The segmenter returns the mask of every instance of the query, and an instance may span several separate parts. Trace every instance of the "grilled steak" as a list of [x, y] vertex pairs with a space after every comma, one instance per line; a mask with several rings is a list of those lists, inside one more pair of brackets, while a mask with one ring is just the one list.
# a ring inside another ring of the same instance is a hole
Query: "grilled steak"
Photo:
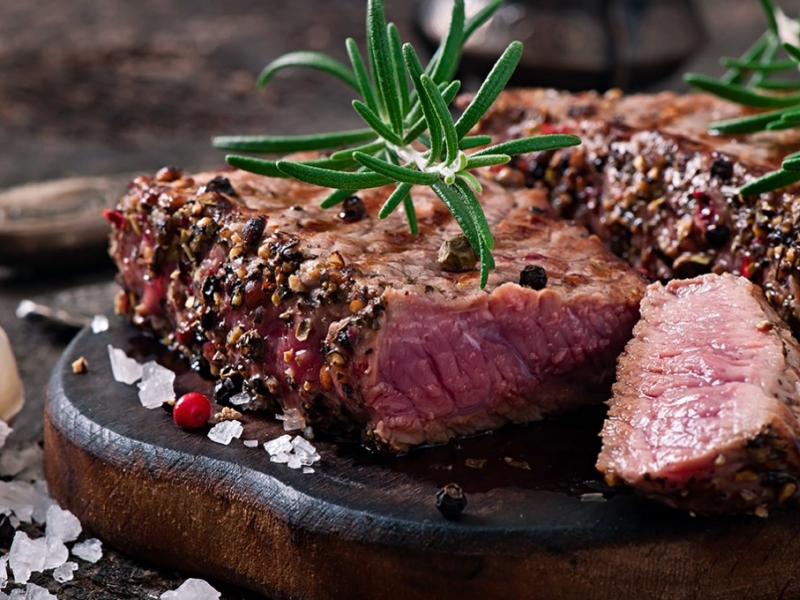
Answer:
[[702, 513], [751, 511], [764, 515], [767, 508], [797, 502], [800, 471], [800, 346], [758, 288], [741, 276], [708, 274], [696, 278], [649, 286], [641, 306], [642, 319], [634, 329], [634, 336], [620, 358], [608, 418], [602, 431], [603, 447], [597, 464], [610, 484], [626, 482], [643, 494], [676, 507]]
[[485, 290], [478, 289], [478, 271], [444, 272], [436, 260], [442, 240], [460, 231], [441, 203], [424, 189], [415, 193], [421, 235], [412, 238], [401, 213], [380, 222], [375, 215], [388, 194], [387, 189], [364, 192], [339, 213], [317, 208], [326, 191], [302, 184], [234, 171], [188, 176], [165, 169], [154, 178], [137, 178], [115, 212], [107, 214], [113, 226], [111, 253], [118, 266], [123, 290], [117, 309], [187, 355], [203, 357], [212, 371], [234, 386], [240, 381], [257, 405], [322, 428], [348, 432], [387, 450], [402, 451], [412, 445], [444, 441], [455, 436], [535, 419], [582, 404], [607, 399], [616, 359], [630, 336], [645, 285], [644, 278], [608, 252], [600, 240], [575, 223], [552, 220], [545, 196], [537, 190], [508, 191], [488, 181], [483, 202], [496, 239], [496, 267]]
[[779, 166], [782, 157], [800, 147], [800, 137], [791, 133], [766, 133], [740, 138], [709, 135], [709, 122], [741, 115], [743, 109], [704, 94], [680, 96], [670, 93], [647, 96], [600, 95], [592, 93], [572, 95], [540, 90], [521, 90], [503, 93], [478, 129], [504, 139], [540, 132], [570, 132], [584, 139], [580, 147], [520, 157], [516, 165], [497, 174], [506, 184], [539, 188], [547, 192], [559, 214], [583, 222], [625, 260], [661, 280], [693, 276], [707, 272], [741, 274], [762, 286], [769, 302], [796, 332], [800, 332], [800, 303], [797, 298], [800, 249], [800, 203], [792, 193], [774, 193], [744, 198], [736, 194], [737, 187]]

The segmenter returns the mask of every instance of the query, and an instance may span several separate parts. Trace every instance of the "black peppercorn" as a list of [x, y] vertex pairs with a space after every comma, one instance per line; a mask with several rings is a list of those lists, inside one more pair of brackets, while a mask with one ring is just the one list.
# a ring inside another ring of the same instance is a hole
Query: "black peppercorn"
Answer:
[[230, 181], [227, 177], [221, 176], [217, 176], [208, 182], [201, 191], [217, 192], [220, 193], [235, 196], [237, 194]]
[[342, 209], [337, 216], [342, 220], [348, 223], [356, 222], [362, 219], [366, 216], [366, 209], [364, 203], [359, 197], [354, 195], [349, 197], [343, 201]]
[[266, 219], [262, 214], [260, 216], [248, 219], [245, 224], [242, 231], [242, 236], [244, 244], [249, 247], [254, 247], [261, 241], [266, 223]]
[[519, 284], [520, 286], [527, 287], [538, 291], [546, 287], [548, 279], [546, 271], [543, 267], [536, 265], [526, 265], [520, 273]]
[[719, 248], [724, 246], [728, 241], [730, 237], [730, 229], [725, 225], [716, 225], [708, 228], [705, 233], [705, 238], [709, 245], [714, 248]]
[[728, 160], [721, 158], [716, 158], [711, 165], [711, 174], [717, 177], [724, 182], [728, 182], [733, 176], [733, 164]]
[[467, 500], [462, 488], [457, 484], [451, 483], [446, 485], [436, 493], [436, 507], [444, 517], [451, 520], [458, 519], [463, 512], [467, 504]]
[[216, 383], [214, 390], [214, 396], [216, 401], [222, 404], [229, 402], [230, 398], [242, 391], [243, 378], [240, 375], [237, 374], [221, 379]]

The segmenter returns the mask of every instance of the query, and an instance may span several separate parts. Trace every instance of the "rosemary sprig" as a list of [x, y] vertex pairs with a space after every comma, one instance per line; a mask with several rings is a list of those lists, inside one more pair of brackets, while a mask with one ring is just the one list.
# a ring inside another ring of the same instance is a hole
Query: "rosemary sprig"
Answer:
[[[317, 52], [294, 52], [281, 56], [267, 65], [257, 79], [258, 86], [265, 86], [279, 70], [296, 66], [317, 69], [338, 78], [361, 95], [352, 105], [368, 128], [315, 135], [293, 136], [224, 136], [213, 139], [216, 148], [251, 153], [287, 153], [311, 150], [336, 150], [328, 156], [312, 160], [268, 160], [237, 154], [226, 155], [226, 162], [235, 167], [271, 177], [290, 177], [334, 190], [321, 203], [326, 208], [338, 204], [356, 191], [393, 184], [395, 188], [378, 213], [382, 220], [402, 204], [413, 235], [419, 233], [411, 193], [412, 186], [429, 186], [451, 212], [480, 259], [480, 287], [485, 287], [494, 262], [492, 251], [495, 243], [478, 197], [482, 186], [470, 170], [507, 163], [514, 154], [560, 148], [581, 143], [578, 137], [565, 134], [544, 135], [491, 145], [492, 137], [467, 135], [507, 84], [520, 59], [523, 45], [511, 42], [456, 122], [449, 108], [461, 85], [453, 80], [464, 43], [500, 6], [503, 0], [493, 0], [476, 14], [466, 18], [463, 0], [455, 0], [449, 29], [427, 66], [423, 67], [413, 46], [401, 43], [396, 26], [385, 23], [384, 0], [367, 0], [367, 49], [365, 61], [354, 39], [345, 40], [350, 66]], [[467, 155], [467, 151], [482, 148]]]
[[[710, 123], [710, 130], [724, 134], [746, 134], [795, 128], [800, 126], [800, 79], [777, 79], [772, 75], [789, 71], [796, 72], [800, 67], [800, 20], [792, 20], [770, 0], [760, 0], [768, 25], [767, 31], [738, 59], [723, 57], [720, 63], [729, 69], [721, 78], [717, 79], [703, 75], [691, 73], [685, 75], [685, 81], [696, 88], [741, 105], [770, 110], [744, 117]], [[789, 186], [800, 181], [800, 171], [797, 153], [784, 158], [780, 169], [769, 173], [741, 187], [739, 192], [744, 195], [756, 195]], [[779, 52], [786, 54], [785, 58], [777, 58]]]

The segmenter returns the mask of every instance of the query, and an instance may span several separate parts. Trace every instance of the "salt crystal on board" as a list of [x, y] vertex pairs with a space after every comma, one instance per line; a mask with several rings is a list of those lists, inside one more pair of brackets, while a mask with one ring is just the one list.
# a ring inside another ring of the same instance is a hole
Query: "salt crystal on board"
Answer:
[[295, 431], [304, 429], [306, 425], [305, 419], [298, 409], [292, 408], [284, 410], [283, 421], [283, 426], [285, 431]]
[[28, 523], [32, 520], [43, 522], [48, 509], [55, 501], [44, 491], [35, 485], [24, 481], [15, 480], [10, 482], [0, 481], [0, 505], [9, 508], [20, 521]]
[[46, 531], [48, 537], [54, 537], [64, 542], [68, 542], [75, 541], [79, 536], [82, 530], [81, 524], [76, 516], [68, 510], [63, 510], [58, 505], [54, 504], [48, 508], [46, 515]]
[[294, 469], [299, 469], [303, 466], [300, 457], [294, 454], [290, 454], [292, 455], [288, 455], [288, 459], [287, 464], [288, 467]]
[[160, 600], [219, 600], [221, 594], [207, 582], [201, 579], [194, 578], [190, 578], [175, 590], [165, 592], [160, 596]]
[[103, 315], [95, 315], [91, 321], [90, 326], [93, 333], [97, 334], [109, 330], [109, 321], [107, 317]]
[[315, 473], [315, 470], [313, 468], [306, 466], [307, 467], [303, 467], [302, 472], [305, 474], [310, 474]]
[[56, 568], [64, 564], [67, 560], [69, 556], [69, 552], [64, 542], [56, 537], [52, 536], [48, 533], [45, 538], [46, 552], [44, 563], [43, 570], [52, 569]]
[[116, 381], [130, 385], [134, 383], [142, 377], [142, 365], [132, 358], [129, 358], [123, 350], [115, 348], [109, 344], [107, 347], [113, 376]]
[[164, 402], [175, 401], [175, 396], [174, 387], [175, 373], [154, 361], [150, 361], [142, 365], [142, 374], [141, 381], [138, 385], [139, 391], [139, 398], [142, 406], [149, 409], [158, 408], [162, 406]]
[[74, 571], [76, 571], [78, 567], [77, 563], [71, 561], [67, 561], [53, 570], [53, 578], [60, 583], [64, 583], [73, 579], [74, 577]]
[[239, 439], [243, 431], [243, 426], [241, 422], [233, 420], [235, 421], [223, 421], [214, 425], [208, 434], [209, 439], [220, 444], [227, 445], [235, 438]]
[[28, 583], [26, 586], [24, 596], [23, 595], [24, 600], [57, 600], [57, 596], [50, 593], [47, 589], [32, 583]]
[[245, 392], [241, 392], [233, 395], [229, 399], [230, 404], [237, 406], [246, 404], [252, 401], [250, 395]]
[[34, 571], [38, 572], [43, 570], [47, 551], [45, 539], [43, 538], [33, 540], [24, 532], [18, 530], [15, 534], [8, 556], [9, 560], [9, 565], [14, 575], [14, 578], [17, 583], [26, 583]]
[[264, 443], [265, 450], [272, 456], [281, 453], [286, 453], [292, 450], [291, 439], [291, 435], [286, 434]]
[[43, 465], [43, 449], [36, 441], [16, 447], [10, 447], [4, 448], [2, 453], [0, 453], [0, 477], [12, 477], [25, 480], [44, 480]]
[[71, 552], [73, 555], [88, 562], [95, 563], [102, 557], [102, 549], [100, 539], [92, 538], [81, 542], [77, 543], [72, 547]]
[[249, 448], [256, 448], [258, 445], [258, 440], [252, 439], [248, 440], [243, 440], [243, 445]]

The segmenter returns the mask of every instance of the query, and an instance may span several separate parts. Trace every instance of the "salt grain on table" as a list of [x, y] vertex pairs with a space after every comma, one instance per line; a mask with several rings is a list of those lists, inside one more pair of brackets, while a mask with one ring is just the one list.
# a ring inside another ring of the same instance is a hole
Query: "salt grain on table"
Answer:
[[0, 506], [9, 508], [20, 521], [29, 523], [33, 520], [44, 522], [48, 508], [55, 502], [48, 494], [45, 485], [32, 484], [24, 481], [0, 481]]
[[47, 536], [56, 538], [64, 542], [68, 542], [75, 541], [79, 536], [82, 530], [81, 524], [76, 516], [68, 510], [63, 510], [58, 505], [54, 504], [48, 508], [46, 515], [46, 526]]
[[252, 439], [248, 440], [243, 440], [243, 445], [249, 448], [256, 448], [258, 445], [258, 440]]
[[207, 582], [201, 579], [194, 578], [190, 578], [175, 590], [165, 592], [160, 596], [160, 600], [219, 600], [221, 594]]
[[123, 350], [115, 348], [109, 344], [107, 347], [113, 376], [116, 381], [130, 385], [134, 383], [142, 377], [142, 366], [134, 359], [128, 357]]
[[154, 361], [150, 361], [142, 365], [142, 374], [141, 381], [138, 385], [139, 391], [139, 398], [142, 406], [149, 409], [158, 408], [162, 406], [164, 402], [175, 401], [175, 396], [174, 387], [175, 373]]
[[237, 393], [230, 397], [229, 402], [233, 405], [237, 406], [239, 405], [243, 405], [248, 403], [252, 400], [249, 394], [243, 392], [241, 393]]
[[233, 438], [240, 438], [243, 431], [242, 423], [238, 421], [223, 421], [218, 423], [209, 431], [208, 436], [212, 441], [225, 445], [229, 445]]
[[109, 330], [109, 321], [107, 317], [103, 315], [95, 315], [92, 320], [90, 324], [91, 329], [93, 333], [97, 334]]
[[33, 540], [24, 532], [18, 530], [15, 534], [9, 553], [9, 565], [17, 583], [26, 583], [30, 577], [32, 572], [39, 572], [43, 570], [47, 551], [46, 544], [44, 538]]
[[57, 596], [50, 593], [47, 589], [32, 583], [28, 583], [24, 591], [20, 589], [13, 590], [8, 600], [57, 600]]
[[74, 572], [78, 567], [77, 563], [70, 561], [68, 561], [54, 569], [53, 574], [53, 578], [60, 583], [64, 583], [73, 579], [74, 577]]
[[92, 538], [75, 544], [72, 548], [71, 553], [75, 556], [91, 563], [97, 562], [102, 556], [101, 541], [95, 538]]
[[5, 447], [0, 455], [0, 477], [12, 477], [17, 479], [29, 481], [40, 480], [44, 480], [43, 465], [43, 458], [44, 454], [42, 448], [36, 441], [14, 447]]

